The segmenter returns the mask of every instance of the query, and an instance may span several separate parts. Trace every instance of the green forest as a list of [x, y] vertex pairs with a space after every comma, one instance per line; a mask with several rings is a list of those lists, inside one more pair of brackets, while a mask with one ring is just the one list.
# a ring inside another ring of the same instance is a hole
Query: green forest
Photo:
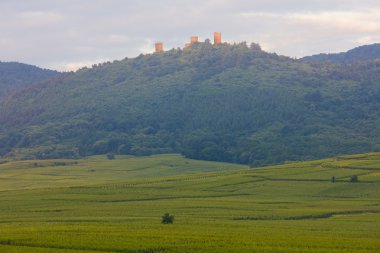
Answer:
[[330, 54], [326, 54], [324, 53], [316, 55], [303, 57], [301, 60], [308, 62], [327, 62], [339, 64], [348, 64], [353, 63], [359, 61], [363, 61], [372, 60], [380, 57], [380, 43], [375, 43], [375, 44], [360, 46], [356, 48], [350, 50], [346, 52]]
[[44, 81], [58, 75], [59, 72], [46, 69], [42, 69], [35, 66], [14, 62], [0, 62], [0, 99], [8, 96], [9, 95], [22, 89], [27, 88], [38, 82]]
[[210, 42], [193, 43], [189, 49], [178, 49], [99, 64], [75, 72], [65, 73], [26, 90], [19, 91], [0, 102], [0, 155], [25, 159], [75, 158], [107, 153], [139, 156], [166, 153], [181, 153], [189, 158], [247, 164], [255, 166], [281, 163], [287, 161], [317, 159], [336, 155], [380, 151], [380, 59], [353, 62], [349, 64], [336, 64], [325, 62], [309, 62], [305, 59], [299, 60], [262, 51], [259, 45], [242, 43], [213, 46]]

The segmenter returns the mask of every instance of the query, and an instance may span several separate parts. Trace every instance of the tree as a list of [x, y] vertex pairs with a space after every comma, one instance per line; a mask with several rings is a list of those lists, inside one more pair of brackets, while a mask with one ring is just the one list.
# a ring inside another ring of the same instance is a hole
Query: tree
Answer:
[[352, 175], [354, 176], [351, 176], [350, 182], [354, 182], [353, 183], [360, 181], [358, 179], [358, 176], [356, 175]]
[[107, 155], [107, 159], [110, 160], [111, 160], [115, 159], [115, 155], [112, 153], [108, 153]]
[[334, 175], [331, 179], [331, 182], [334, 183], [336, 182], [336, 177]]
[[174, 220], [174, 216], [169, 214], [170, 213], [165, 213], [162, 217], [162, 223], [165, 224], [173, 224]]

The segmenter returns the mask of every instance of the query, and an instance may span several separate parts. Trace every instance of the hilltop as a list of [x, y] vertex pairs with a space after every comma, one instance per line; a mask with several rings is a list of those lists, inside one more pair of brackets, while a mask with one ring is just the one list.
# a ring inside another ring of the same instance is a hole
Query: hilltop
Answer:
[[58, 75], [59, 72], [41, 68], [34, 66], [26, 64], [15, 62], [0, 62], [0, 99], [5, 97], [13, 93], [28, 87], [33, 84], [45, 81]]
[[367, 152], [380, 150], [380, 70], [380, 61], [357, 62], [348, 66], [309, 63], [262, 51], [256, 43], [248, 46], [244, 43], [232, 45], [224, 44], [216, 46], [207, 42], [192, 44], [187, 50], [175, 49], [165, 52], [101, 64], [63, 75], [56, 79], [20, 92], [3, 102], [0, 107], [0, 154], [22, 158], [45, 158], [77, 157], [110, 152], [117, 154], [146, 155], [162, 153], [179, 152], [190, 158], [243, 163], [254, 166], [277, 163], [290, 160], [307, 160], [343, 154]]
[[364, 61], [378, 59], [380, 58], [380, 43], [375, 43], [377, 44], [367, 45], [361, 46], [350, 50], [346, 52], [331, 54], [321, 54], [310, 56], [305, 57], [301, 59], [302, 61], [313, 62], [327, 62], [339, 64], [346, 64], [353, 63], [359, 61]]

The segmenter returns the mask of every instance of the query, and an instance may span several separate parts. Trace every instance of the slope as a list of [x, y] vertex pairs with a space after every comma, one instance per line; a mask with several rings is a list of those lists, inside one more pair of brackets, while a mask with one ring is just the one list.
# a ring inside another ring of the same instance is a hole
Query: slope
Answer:
[[0, 62], [0, 99], [5, 97], [10, 94], [18, 91], [30, 86], [35, 83], [41, 82], [56, 76], [59, 74], [57, 71], [48, 70], [39, 68], [35, 66], [14, 62]]
[[2, 104], [0, 108], [0, 153], [25, 158], [45, 158], [76, 157], [111, 152], [119, 154], [144, 155], [174, 152], [180, 152], [189, 157], [198, 159], [248, 163], [253, 166], [277, 163], [287, 160], [299, 160], [325, 157], [346, 153], [355, 153], [379, 150], [380, 126], [379, 108], [380, 104], [380, 63], [376, 61], [345, 66], [322, 64], [315, 65], [301, 62], [261, 51], [255, 44], [248, 48], [246, 44], [214, 46], [207, 42], [194, 44], [189, 50], [176, 50], [103, 64], [63, 76], [58, 80], [41, 85], [17, 94]]
[[300, 60], [310, 62], [327, 62], [339, 64], [347, 64], [352, 63], [358, 61], [363, 61], [376, 59], [380, 58], [380, 44], [376, 43], [376, 44], [361, 46], [350, 50], [346, 52], [339, 53], [333, 54], [321, 54], [310, 56], [305, 57]]

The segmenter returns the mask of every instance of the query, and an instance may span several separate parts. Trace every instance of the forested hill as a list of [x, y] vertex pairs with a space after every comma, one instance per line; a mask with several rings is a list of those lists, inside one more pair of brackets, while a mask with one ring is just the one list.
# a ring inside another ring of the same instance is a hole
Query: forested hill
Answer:
[[253, 165], [277, 163], [289, 160], [300, 160], [334, 156], [338, 154], [359, 153], [371, 151], [380, 151], [380, 61], [374, 61], [357, 63], [349, 65], [311, 64], [264, 52], [255, 44], [249, 47], [245, 44], [214, 46], [207, 42], [192, 45], [190, 49], [175, 50], [102, 64], [63, 76], [59, 79], [19, 93], [0, 105], [0, 148], [3, 155], [17, 155], [23, 158], [39, 158], [72, 157], [111, 152], [118, 154], [147, 155], [155, 153], [181, 152], [190, 158], [247, 163]]
[[58, 72], [50, 70], [38, 68], [38, 67], [30, 65], [14, 62], [0, 62], [0, 99], [12, 93], [13, 92], [18, 91], [31, 85], [31, 84], [43, 81], [53, 77], [59, 74]]
[[368, 45], [358, 47], [350, 50], [346, 52], [333, 54], [321, 54], [310, 56], [305, 57], [300, 60], [310, 62], [327, 62], [339, 64], [347, 64], [355, 62], [360, 61], [372, 60], [380, 58], [380, 44], [376, 44]]

